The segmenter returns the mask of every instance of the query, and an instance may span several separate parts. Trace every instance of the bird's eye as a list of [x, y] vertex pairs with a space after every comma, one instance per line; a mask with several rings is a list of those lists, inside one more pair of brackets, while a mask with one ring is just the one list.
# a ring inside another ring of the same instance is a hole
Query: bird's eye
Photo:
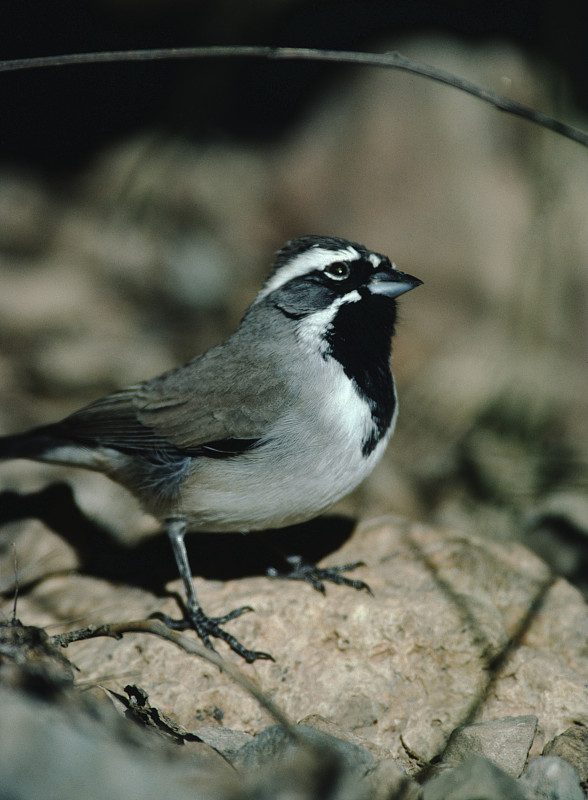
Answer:
[[349, 277], [351, 270], [349, 264], [346, 262], [335, 262], [325, 266], [324, 273], [334, 280], [343, 280]]

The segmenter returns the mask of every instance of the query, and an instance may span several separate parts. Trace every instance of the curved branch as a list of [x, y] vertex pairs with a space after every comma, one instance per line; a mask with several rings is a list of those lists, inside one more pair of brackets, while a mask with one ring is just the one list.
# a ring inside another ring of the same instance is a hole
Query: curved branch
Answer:
[[294, 724], [288, 717], [250, 678], [246, 677], [243, 673], [212, 650], [166, 626], [160, 619], [145, 619], [93, 625], [67, 633], [59, 634], [50, 637], [53, 643], [64, 648], [75, 642], [100, 637], [110, 637], [119, 639], [128, 633], [143, 633], [152, 634], [171, 642], [187, 653], [199, 656], [213, 664], [220, 670], [225, 672], [257, 700], [294, 740], [302, 744], [304, 740]]
[[490, 90], [483, 89], [475, 84], [436, 67], [406, 57], [397, 52], [380, 54], [360, 52], [323, 50], [309, 48], [252, 46], [209, 46], [203, 47], [169, 48], [72, 54], [0, 61], [0, 72], [28, 69], [98, 63], [206, 58], [265, 58], [281, 60], [325, 61], [339, 63], [347, 63], [399, 70], [424, 77], [467, 93], [505, 112], [528, 120], [588, 148], [588, 133], [560, 121]]

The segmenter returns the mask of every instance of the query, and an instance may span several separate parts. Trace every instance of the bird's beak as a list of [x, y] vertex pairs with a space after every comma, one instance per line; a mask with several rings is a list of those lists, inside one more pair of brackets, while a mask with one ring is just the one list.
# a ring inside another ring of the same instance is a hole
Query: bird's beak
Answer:
[[368, 286], [369, 290], [372, 294], [383, 295], [390, 298], [395, 298], [415, 288], [423, 283], [420, 279], [395, 269], [388, 268], [376, 271], [372, 276]]

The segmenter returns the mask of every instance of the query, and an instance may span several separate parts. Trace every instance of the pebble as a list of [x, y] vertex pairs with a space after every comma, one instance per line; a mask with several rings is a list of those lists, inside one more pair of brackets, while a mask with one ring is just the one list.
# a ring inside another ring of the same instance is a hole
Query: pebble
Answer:
[[442, 758], [443, 764], [458, 765], [474, 755], [480, 755], [491, 761], [511, 776], [518, 777], [523, 771], [531, 745], [535, 736], [538, 719], [532, 715], [522, 715], [520, 716], [509, 716], [487, 722], [477, 723], [457, 728], [452, 734]]
[[565, 760], [557, 756], [542, 756], [531, 760], [520, 782], [529, 793], [530, 800], [585, 800], [585, 795], [581, 787], [578, 775], [572, 766]]
[[561, 734], [555, 737], [549, 742], [545, 746], [542, 753], [543, 756], [559, 756], [571, 764], [576, 771], [582, 783], [588, 783], [588, 728], [579, 723], [575, 723]]
[[422, 791], [422, 800], [475, 800], [522, 800], [530, 800], [516, 780], [487, 759], [480, 756], [475, 756], [460, 765], [442, 772], [425, 784]]

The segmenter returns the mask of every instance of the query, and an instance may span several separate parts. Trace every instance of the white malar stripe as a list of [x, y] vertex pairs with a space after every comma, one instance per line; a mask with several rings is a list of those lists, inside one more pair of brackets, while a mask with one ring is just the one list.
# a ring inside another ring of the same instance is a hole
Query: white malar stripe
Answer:
[[392, 385], [394, 401], [394, 409], [390, 425], [388, 431], [386, 435], [386, 442], [394, 433], [398, 417], [399, 409], [399, 405], [397, 391], [395, 382], [393, 377], [392, 380]]
[[361, 300], [361, 296], [357, 290], [352, 291], [332, 302], [329, 306], [325, 308], [307, 315], [297, 323], [297, 331], [301, 342], [305, 343], [309, 348], [310, 352], [316, 352], [317, 346], [321, 353], [326, 349], [327, 343], [324, 337], [327, 330], [332, 324], [337, 313], [342, 305], [357, 302]]
[[255, 301], [257, 303], [272, 292], [293, 279], [304, 275], [314, 270], [324, 269], [328, 265], [342, 260], [347, 261], [360, 260], [361, 254], [351, 246], [340, 250], [331, 250], [319, 247], [307, 250], [296, 257], [272, 276], [261, 289]]

